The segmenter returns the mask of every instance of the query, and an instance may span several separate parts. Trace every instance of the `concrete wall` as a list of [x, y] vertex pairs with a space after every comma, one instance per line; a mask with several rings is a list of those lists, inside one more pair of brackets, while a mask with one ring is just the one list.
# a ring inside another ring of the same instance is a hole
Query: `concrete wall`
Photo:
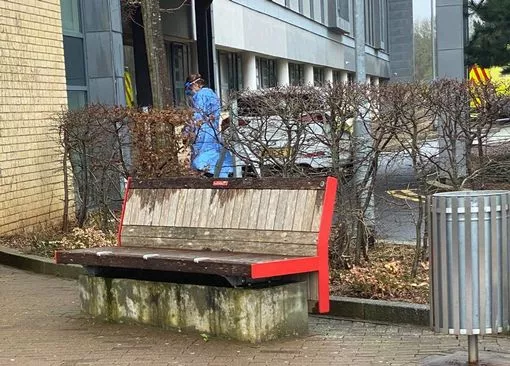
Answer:
[[20, 0], [0, 0], [0, 184], [0, 234], [14, 233], [35, 224], [59, 220], [62, 214], [63, 180], [57, 133], [55, 129], [55, 122], [50, 118], [67, 105], [65, 72], [59, 0], [34, 1]]
[[[354, 39], [347, 35], [341, 35], [330, 30], [327, 26], [296, 12], [286, 8], [274, 1], [214, 0], [214, 17], [215, 39], [216, 45], [221, 48], [247, 51], [276, 58], [280, 58], [296, 62], [328, 67], [333, 69], [355, 71], [354, 46]], [[389, 77], [389, 56], [383, 52], [374, 52], [368, 56], [371, 60], [367, 66], [367, 73], [372, 73], [385, 78]]]
[[389, 33], [391, 77], [394, 81], [409, 81], [414, 79], [414, 51], [413, 28], [413, 11], [412, 0], [388, 0]]

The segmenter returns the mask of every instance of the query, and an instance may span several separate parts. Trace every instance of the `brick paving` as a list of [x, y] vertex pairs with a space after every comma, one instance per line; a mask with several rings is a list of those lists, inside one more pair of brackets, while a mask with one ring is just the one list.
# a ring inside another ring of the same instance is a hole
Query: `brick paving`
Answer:
[[[200, 335], [179, 333], [148, 327], [97, 322], [80, 313], [77, 287], [74, 281], [34, 274], [0, 265], [0, 365], [49, 365], [72, 366], [97, 365], [203, 365], [211, 366], [236, 365], [419, 365], [423, 359], [430, 355], [448, 354], [465, 349], [467, 342], [465, 337], [435, 335], [427, 329], [413, 326], [374, 324], [341, 320], [314, 316], [310, 318], [310, 333], [306, 337], [276, 341], [258, 345], [244, 344], [216, 338], [205, 340]], [[510, 353], [510, 336], [484, 337], [480, 343], [480, 350]]]

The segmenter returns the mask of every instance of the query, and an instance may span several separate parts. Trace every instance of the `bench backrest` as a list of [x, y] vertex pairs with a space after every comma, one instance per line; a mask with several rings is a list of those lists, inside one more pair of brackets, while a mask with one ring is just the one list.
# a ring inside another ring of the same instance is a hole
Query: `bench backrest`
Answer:
[[290, 255], [312, 256], [317, 255], [318, 236], [325, 199], [325, 188], [332, 178], [310, 179], [280, 178], [240, 179], [170, 178], [172, 179], [130, 180], [127, 187], [119, 233], [119, 245], [126, 247], [146, 247], [228, 251]]

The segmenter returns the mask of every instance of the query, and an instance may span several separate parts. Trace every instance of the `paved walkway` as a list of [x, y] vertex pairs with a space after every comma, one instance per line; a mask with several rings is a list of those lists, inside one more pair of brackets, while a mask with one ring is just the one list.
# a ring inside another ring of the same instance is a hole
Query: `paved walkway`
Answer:
[[[310, 317], [310, 333], [307, 337], [277, 341], [258, 345], [251, 345], [214, 338], [205, 341], [198, 335], [184, 334], [147, 327], [99, 323], [81, 314], [79, 310], [77, 287], [74, 281], [34, 274], [0, 265], [0, 365], [62, 365], [66, 366], [95, 365], [286, 365], [415, 365], [429, 355], [451, 353], [467, 346], [466, 337], [458, 340], [454, 337], [434, 335], [426, 329], [417, 327], [370, 324], [317, 317]], [[510, 352], [510, 337], [486, 337], [479, 347], [488, 351]]]

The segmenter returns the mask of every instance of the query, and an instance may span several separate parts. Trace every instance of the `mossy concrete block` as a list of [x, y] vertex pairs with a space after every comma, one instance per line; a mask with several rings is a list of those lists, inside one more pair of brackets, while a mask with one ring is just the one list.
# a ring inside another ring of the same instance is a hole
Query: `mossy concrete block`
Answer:
[[132, 322], [156, 326], [197, 332], [255, 343], [283, 337], [306, 334], [308, 326], [307, 289], [305, 282], [299, 282], [264, 288], [231, 288], [169, 283], [145, 281], [129, 279], [113, 279], [100, 277], [80, 276], [79, 281], [81, 303], [83, 311], [96, 317], [115, 322]]

